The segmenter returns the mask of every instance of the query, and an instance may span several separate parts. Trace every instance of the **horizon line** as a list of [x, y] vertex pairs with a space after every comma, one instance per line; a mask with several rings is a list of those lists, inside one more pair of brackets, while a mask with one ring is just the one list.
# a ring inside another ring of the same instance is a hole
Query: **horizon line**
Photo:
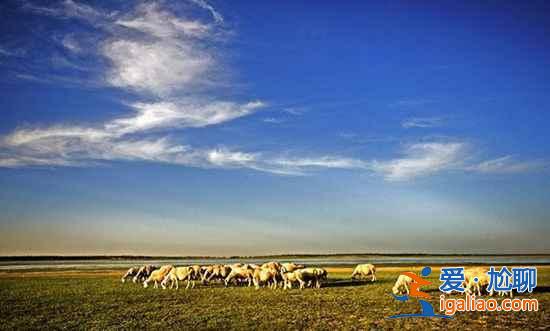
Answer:
[[86, 259], [240, 259], [280, 258], [287, 257], [294, 257], [296, 258], [303, 257], [307, 258], [312, 257], [335, 257], [358, 256], [392, 256], [396, 257], [413, 256], [440, 256], [444, 257], [457, 256], [473, 256], [480, 257], [485, 256], [490, 257], [537, 256], [550, 256], [550, 253], [543, 253], [538, 253], [320, 253], [316, 254], [308, 253], [295, 253], [275, 254], [253, 255], [229, 255], [225, 256], [209, 255], [157, 255], [109, 254], [100, 255], [96, 254], [86, 255], [79, 254], [71, 255], [72, 254], [64, 255], [41, 254], [25, 255], [0, 255], [0, 260], [13, 260], [17, 259], [22, 260], [37, 260], [56, 259], [61, 260], [65, 259], [69, 260]]

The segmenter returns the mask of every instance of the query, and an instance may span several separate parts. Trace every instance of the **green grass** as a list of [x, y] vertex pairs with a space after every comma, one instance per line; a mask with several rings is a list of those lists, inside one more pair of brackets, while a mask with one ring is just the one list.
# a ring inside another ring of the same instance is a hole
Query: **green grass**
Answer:
[[[398, 274], [406, 269], [387, 268], [379, 271], [377, 283], [353, 283], [348, 280], [349, 272], [331, 272], [328, 288], [284, 291], [243, 287], [198, 286], [194, 289], [164, 290], [150, 288], [146, 289], [132, 283], [121, 284], [118, 275], [111, 272], [93, 274], [35, 273], [5, 273], [0, 276], [0, 329], [162, 329], [166, 328], [189, 329], [284, 329], [373, 329], [402, 328], [415, 329], [438, 328], [470, 329], [489, 328], [543, 329], [550, 327], [550, 317], [545, 310], [550, 301], [550, 268], [539, 269], [539, 291], [526, 297], [539, 299], [540, 311], [520, 313], [457, 313], [452, 321], [424, 319], [390, 320], [384, 318], [394, 314], [419, 312], [418, 303], [414, 300], [404, 303], [395, 301], [390, 295], [390, 290]], [[438, 311], [438, 293], [435, 285], [427, 290], [433, 295], [434, 308]], [[437, 284], [437, 271], [431, 279]]]

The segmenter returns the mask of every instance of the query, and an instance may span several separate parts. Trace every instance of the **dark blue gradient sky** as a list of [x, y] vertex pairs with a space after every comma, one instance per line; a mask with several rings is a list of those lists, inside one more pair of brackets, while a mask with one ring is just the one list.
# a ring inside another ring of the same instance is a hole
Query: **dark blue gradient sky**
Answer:
[[435, 1], [376, 3], [361, 1], [175, 1], [141, 2], [33, 1], [2, 1], [0, 12], [0, 254], [120, 254], [221, 255], [302, 252], [488, 252], [495, 253], [550, 252], [547, 238], [550, 233], [550, 38], [550, 3], [543, 1]]

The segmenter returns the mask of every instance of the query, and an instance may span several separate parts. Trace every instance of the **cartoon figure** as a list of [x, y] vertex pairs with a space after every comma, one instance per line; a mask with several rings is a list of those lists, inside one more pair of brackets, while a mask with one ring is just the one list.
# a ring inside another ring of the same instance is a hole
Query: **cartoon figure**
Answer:
[[[422, 277], [410, 272], [405, 272], [401, 274], [408, 277], [412, 281], [409, 283], [410, 291], [407, 287], [407, 294], [400, 296], [392, 294], [395, 299], [399, 301], [407, 301], [410, 297], [415, 298], [424, 298], [426, 299], [431, 297], [429, 294], [420, 290], [420, 287], [432, 284], [432, 282], [422, 278], [423, 277], [428, 277], [431, 273], [431, 267], [426, 266], [421, 271]], [[403, 318], [416, 317], [427, 317], [451, 319], [451, 316], [435, 314], [433, 306], [428, 302], [424, 300], [418, 299], [421, 306], [421, 313], [417, 314], [402, 314], [390, 316], [389, 319]]]

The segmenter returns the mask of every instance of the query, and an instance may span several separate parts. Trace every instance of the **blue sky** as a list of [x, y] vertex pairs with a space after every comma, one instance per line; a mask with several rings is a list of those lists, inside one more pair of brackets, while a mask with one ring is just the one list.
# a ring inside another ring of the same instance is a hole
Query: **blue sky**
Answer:
[[47, 1], [21, 0], [0, 3], [0, 212], [0, 254], [122, 254], [223, 255], [284, 253], [389, 252], [550, 252], [546, 239], [550, 233], [550, 135], [549, 129], [550, 53], [548, 16], [550, 7], [546, 2], [394, 2], [390, 4], [363, 2], [154, 1], [127, 2]]

